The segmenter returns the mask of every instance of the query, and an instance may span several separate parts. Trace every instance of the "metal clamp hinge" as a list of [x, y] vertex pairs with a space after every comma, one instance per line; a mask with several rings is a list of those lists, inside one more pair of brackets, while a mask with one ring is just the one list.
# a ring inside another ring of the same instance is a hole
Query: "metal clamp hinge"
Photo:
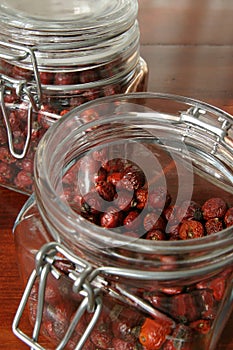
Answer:
[[[12, 328], [15, 335], [30, 347], [35, 350], [45, 350], [38, 342], [40, 332], [43, 318], [43, 311], [45, 299], [45, 293], [47, 278], [50, 272], [57, 280], [61, 277], [61, 273], [54, 264], [59, 260], [57, 254], [61, 254], [75, 265], [75, 269], [69, 272], [69, 276], [74, 281], [73, 288], [73, 292], [78, 293], [83, 296], [83, 300], [79, 305], [70, 324], [69, 325], [62, 340], [56, 348], [56, 350], [62, 350], [69, 341], [78, 323], [85, 311], [93, 314], [93, 315], [86, 329], [80, 338], [75, 348], [77, 350], [81, 350], [95, 325], [98, 319], [102, 309], [102, 295], [99, 288], [94, 288], [88, 280], [87, 278], [92, 269], [90, 265], [85, 261], [69, 252], [65, 247], [56, 242], [52, 242], [45, 245], [39, 250], [36, 256], [36, 266], [29, 278], [29, 279], [13, 322]], [[32, 337], [29, 336], [20, 330], [19, 326], [21, 318], [24, 313], [27, 304], [33, 287], [37, 279], [39, 282], [37, 310]]]
[[183, 136], [183, 140], [188, 136], [192, 128], [198, 128], [211, 134], [215, 139], [211, 153], [213, 154], [216, 152], [219, 142], [228, 139], [228, 132], [232, 127], [233, 123], [229, 119], [219, 116], [217, 120], [220, 126], [216, 126], [207, 122], [204, 118], [206, 111], [201, 108], [197, 107], [190, 107], [186, 112], [181, 112], [180, 117], [180, 122], [187, 124], [186, 131]]
[[[0, 105], [7, 132], [9, 150], [12, 156], [18, 159], [24, 158], [28, 150], [30, 139], [31, 134], [32, 114], [33, 111], [38, 111], [41, 101], [41, 86], [37, 63], [35, 53], [33, 48], [29, 48], [19, 45], [17, 45], [0, 41], [0, 58], [4, 59], [8, 61], [23, 61], [29, 57], [32, 65], [34, 74], [35, 84], [28, 82], [24, 79], [16, 79], [8, 76], [4, 74], [0, 73]], [[5, 95], [11, 91], [14, 90], [17, 96], [26, 104], [27, 108], [27, 133], [23, 149], [21, 153], [19, 153], [14, 150], [14, 146], [13, 135], [9, 119], [8, 106], [11, 111], [11, 105], [5, 103]]]
[[215, 126], [208, 123], [199, 119], [206, 114], [206, 111], [200, 108], [193, 107], [187, 110], [188, 111], [180, 113], [180, 121], [183, 122], [187, 123], [187, 124], [199, 127], [202, 129], [206, 130], [211, 133], [215, 135], [219, 138], [222, 139], [226, 136], [227, 132], [227, 131], [232, 125], [229, 120], [222, 118], [221, 121], [219, 117], [218, 121], [220, 122], [220, 126]]

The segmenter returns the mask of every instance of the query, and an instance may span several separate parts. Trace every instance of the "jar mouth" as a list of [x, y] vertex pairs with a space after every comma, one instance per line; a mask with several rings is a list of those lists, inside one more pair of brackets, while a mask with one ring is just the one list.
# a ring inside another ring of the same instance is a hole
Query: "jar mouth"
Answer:
[[[111, 230], [107, 230], [89, 222], [76, 213], [64, 198], [64, 189], [61, 180], [65, 172], [81, 154], [88, 154], [93, 146], [97, 147], [100, 143], [122, 141], [124, 145], [119, 148], [120, 152], [124, 149], [126, 140], [134, 133], [134, 141], [147, 140], [156, 139], [156, 146], [162, 141], [171, 154], [178, 157], [184, 161], [191, 187], [189, 195], [193, 196], [193, 179], [189, 172], [190, 169], [210, 184], [217, 184], [217, 188], [229, 194], [229, 198], [232, 198], [233, 171], [232, 166], [233, 162], [232, 139], [232, 127], [233, 119], [231, 115], [217, 108], [202, 102], [181, 96], [155, 93], [133, 93], [125, 95], [118, 95], [97, 99], [74, 109], [49, 129], [40, 143], [35, 157], [35, 194], [38, 201], [38, 206], [42, 216], [50, 228], [56, 239], [85, 245], [88, 241], [92, 246], [106, 248], [123, 247], [128, 250], [146, 254], [161, 253], [171, 254], [200, 253], [208, 250], [209, 254], [223, 245], [228, 250], [233, 242], [232, 229], [226, 229], [218, 233], [196, 239], [173, 241], [158, 241], [154, 242], [123, 236]], [[127, 126], [127, 133], [121, 135], [121, 123]], [[210, 116], [216, 116], [210, 125], [209, 120]], [[218, 139], [218, 147], [215, 146]], [[167, 134], [170, 138], [168, 143]], [[197, 117], [198, 110], [200, 115]]]

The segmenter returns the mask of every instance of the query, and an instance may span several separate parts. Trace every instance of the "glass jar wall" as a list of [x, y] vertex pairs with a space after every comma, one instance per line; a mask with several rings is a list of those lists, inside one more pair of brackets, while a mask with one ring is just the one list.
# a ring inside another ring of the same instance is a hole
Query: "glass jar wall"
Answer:
[[30, 1], [19, 2], [4, 0], [0, 6], [0, 107], [0, 184], [30, 194], [33, 190], [33, 157], [39, 141], [49, 127], [71, 109], [93, 99], [118, 93], [125, 93], [135, 91], [145, 91], [147, 83], [147, 66], [145, 62], [140, 56], [139, 48], [140, 34], [137, 18], [138, 5], [136, 0], [115, 0], [110, 3], [104, 0], [96, 2], [91, 0], [67, 2], [42, 1], [38, 6]]
[[[15, 224], [14, 234], [19, 264], [24, 283], [28, 282], [23, 299], [14, 321], [13, 330], [28, 345], [36, 348], [40, 331], [59, 349], [121, 349], [166, 350], [176, 348], [184, 350], [208, 349], [213, 350], [232, 309], [233, 186], [232, 116], [218, 109], [203, 103], [183, 97], [148, 93], [123, 95], [96, 100], [73, 110], [65, 119], [59, 121], [47, 132], [36, 153], [35, 182], [35, 193], [24, 206]], [[19, 321], [28, 303], [29, 315], [34, 330], [31, 335], [25, 335], [19, 329]], [[95, 113], [95, 119], [89, 120], [90, 111]]]

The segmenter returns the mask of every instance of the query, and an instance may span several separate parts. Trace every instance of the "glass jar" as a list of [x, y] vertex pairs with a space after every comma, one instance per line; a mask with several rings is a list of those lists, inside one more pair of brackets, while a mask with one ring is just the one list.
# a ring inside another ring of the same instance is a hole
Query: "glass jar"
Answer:
[[49, 127], [74, 107], [96, 98], [114, 94], [141, 91], [145, 91], [147, 83], [147, 64], [140, 56], [139, 47], [140, 33], [137, 19], [138, 7], [137, 0], [115, 0], [110, 3], [105, 0], [96, 1], [92, 0], [65, 2], [57, 2], [45, 0], [37, 4], [28, 0], [21, 2], [5, 0], [0, 3], [0, 184], [7, 187], [29, 194], [33, 192], [33, 157], [39, 141]]
[[[147, 93], [135, 93], [98, 99], [74, 109], [62, 120], [49, 129], [37, 149], [35, 161], [35, 191], [20, 212], [14, 227], [14, 235], [19, 266], [26, 289], [13, 323], [13, 332], [33, 349], [44, 349], [38, 345], [41, 333], [48, 338], [57, 349], [106, 349], [181, 350], [214, 349], [232, 309], [233, 237], [233, 147], [233, 117], [223, 111], [202, 102], [179, 96]], [[28, 308], [33, 334], [26, 334], [19, 327], [20, 320]], [[94, 119], [89, 120], [90, 113]]]

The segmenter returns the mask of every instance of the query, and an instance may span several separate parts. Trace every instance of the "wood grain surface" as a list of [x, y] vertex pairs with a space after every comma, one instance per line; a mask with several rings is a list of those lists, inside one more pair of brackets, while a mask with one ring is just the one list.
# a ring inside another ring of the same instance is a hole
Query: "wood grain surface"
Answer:
[[[141, 32], [141, 54], [148, 64], [149, 68], [149, 91], [171, 93], [184, 95], [199, 99], [213, 104], [233, 114], [233, 0], [139, 0], [139, 21]], [[27, 197], [23, 195], [0, 187], [0, 350], [18, 350], [29, 349], [26, 345], [19, 341], [13, 334], [11, 330], [12, 321], [22, 293], [22, 287], [19, 276], [12, 233], [13, 222]], [[225, 328], [216, 350], [233, 350], [233, 314]], [[23, 320], [23, 327], [27, 329], [29, 321]]]

